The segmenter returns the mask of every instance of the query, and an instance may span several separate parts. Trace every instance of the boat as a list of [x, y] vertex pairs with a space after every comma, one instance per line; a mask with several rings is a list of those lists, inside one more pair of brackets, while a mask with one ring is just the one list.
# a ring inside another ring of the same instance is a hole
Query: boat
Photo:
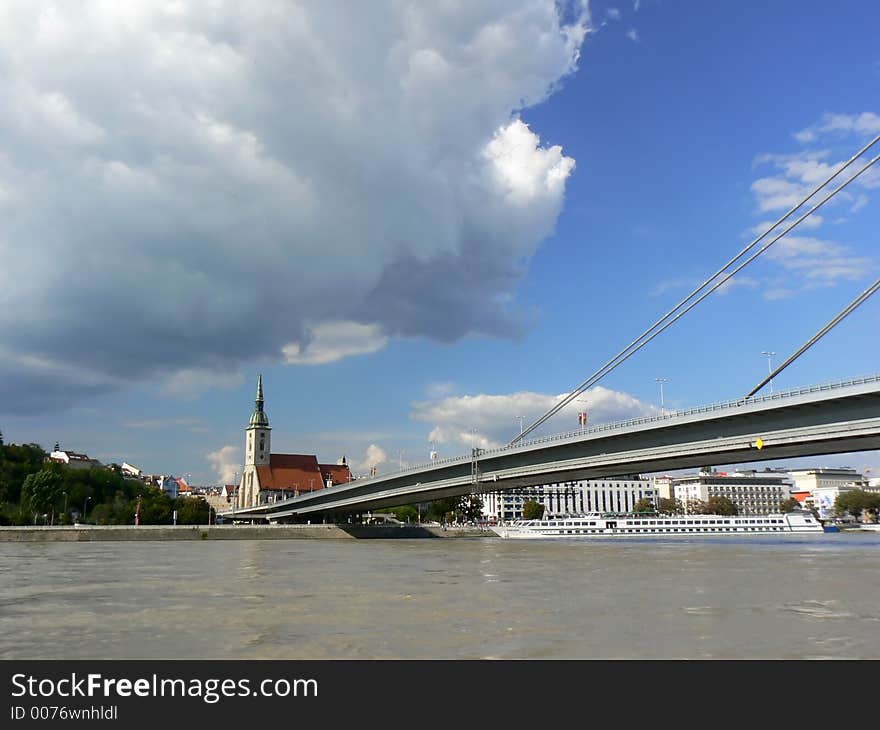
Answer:
[[546, 538], [591, 539], [647, 537], [690, 537], [758, 535], [825, 534], [822, 524], [809, 512], [784, 514], [753, 515], [743, 516], [709, 515], [660, 515], [648, 513], [595, 513], [555, 516], [530, 520], [522, 519], [489, 527], [495, 534], [506, 539], [537, 539]]

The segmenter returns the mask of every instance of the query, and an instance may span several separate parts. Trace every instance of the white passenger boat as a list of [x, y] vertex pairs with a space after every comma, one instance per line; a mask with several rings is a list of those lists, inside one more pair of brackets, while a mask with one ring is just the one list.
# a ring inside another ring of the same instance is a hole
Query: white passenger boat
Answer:
[[624, 514], [595, 513], [544, 518], [540, 520], [519, 520], [490, 527], [501, 538], [519, 539], [554, 538], [587, 539], [621, 537], [668, 537], [766, 535], [783, 535], [817, 533], [824, 533], [823, 525], [809, 512], [744, 516]]

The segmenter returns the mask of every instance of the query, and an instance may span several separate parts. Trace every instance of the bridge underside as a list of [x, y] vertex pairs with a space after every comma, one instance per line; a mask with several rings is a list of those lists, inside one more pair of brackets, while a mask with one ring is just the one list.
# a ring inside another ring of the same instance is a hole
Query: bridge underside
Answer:
[[291, 515], [306, 515], [332, 511], [362, 512], [470, 494], [488, 493], [523, 487], [580, 480], [610, 478], [641, 473], [662, 472], [699, 467], [784, 459], [880, 449], [880, 436], [843, 439], [814, 445], [808, 450], [799, 445], [784, 445], [758, 450], [754, 447], [749, 447], [717, 453], [707, 453], [684, 456], [623, 461], [613, 465], [576, 468], [545, 473], [542, 478], [527, 477], [500, 478], [496, 481], [474, 483], [433, 489], [417, 490], [414, 486], [404, 494], [370, 498], [360, 498], [355, 503], [331, 508], [321, 506], [303, 506]]

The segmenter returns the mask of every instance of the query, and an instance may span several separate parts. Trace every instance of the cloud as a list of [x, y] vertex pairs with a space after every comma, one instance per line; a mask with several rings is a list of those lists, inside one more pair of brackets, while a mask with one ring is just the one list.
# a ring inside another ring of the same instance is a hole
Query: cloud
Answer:
[[388, 458], [386, 453], [382, 448], [375, 444], [370, 444], [367, 448], [362, 459], [353, 464], [354, 471], [362, 473], [369, 474], [370, 470], [374, 466], [378, 468], [388, 462]]
[[620, 10], [612, 7], [607, 9], [606, 13], [607, 17], [611, 20], [616, 21], [620, 20], [622, 16]]
[[241, 458], [241, 448], [227, 444], [216, 451], [204, 455], [217, 475], [217, 484], [232, 484], [237, 483], [237, 477], [240, 476], [240, 470], [242, 465]]
[[[445, 398], [440, 400], [412, 403], [410, 418], [431, 424], [432, 428], [428, 440], [439, 444], [450, 444], [469, 448], [474, 445], [484, 448], [495, 448], [509, 442], [519, 431], [521, 415], [524, 427], [535, 421], [566, 396], [527, 392], [508, 394], [485, 394]], [[656, 413], [657, 408], [624, 393], [597, 386], [582, 394], [548, 422], [550, 431], [565, 431], [578, 429], [577, 412], [587, 411], [589, 424], [593, 425]]]
[[855, 213], [862, 209], [868, 204], [869, 200], [868, 196], [865, 194], [861, 194], [857, 197], [855, 202], [850, 209], [850, 213]]
[[161, 391], [164, 395], [180, 399], [192, 399], [209, 390], [218, 389], [230, 390], [240, 387], [244, 382], [244, 375], [240, 372], [216, 372], [206, 368], [180, 369], [164, 379], [161, 386]]
[[[760, 178], [753, 182], [751, 188], [757, 200], [760, 212], [775, 211], [785, 211], [801, 201], [824, 180], [843, 167], [844, 161], [830, 163], [823, 161], [831, 154], [826, 150], [818, 150], [786, 155], [761, 155], [755, 161], [756, 165], [770, 164], [777, 170], [774, 175]], [[816, 203], [833, 188], [829, 187], [809, 201], [810, 205]], [[847, 179], [845, 174], [835, 181], [839, 184]], [[865, 184], [861, 179], [853, 184]], [[858, 168], [849, 168], [850, 173]]]
[[182, 426], [191, 430], [200, 428], [206, 424], [201, 419], [183, 418], [170, 418], [168, 419], [155, 419], [133, 420], [124, 421], [122, 425], [126, 428], [139, 429], [165, 429]]
[[717, 295], [725, 295], [730, 293], [734, 288], [739, 287], [753, 289], [759, 286], [759, 280], [753, 277], [740, 274], [729, 279], [719, 286], [716, 291]]
[[772, 301], [789, 299], [793, 297], [797, 294], [797, 291], [783, 287], [772, 287], [764, 290], [763, 296], [765, 300]]
[[[750, 236], [758, 236], [767, 233], [767, 236], [764, 242], [771, 239], [780, 233], [793, 222], [794, 218], [789, 218], [781, 224], [771, 229], [774, 222], [769, 220], [763, 221], [753, 226], [749, 230]], [[825, 221], [824, 217], [817, 213], [813, 213], [798, 225], [797, 230], [817, 229], [821, 227]]]
[[806, 143], [813, 142], [823, 135], [831, 134], [852, 133], [865, 136], [871, 136], [880, 134], [880, 115], [872, 112], [863, 112], [863, 113], [851, 115], [835, 113], [826, 113], [823, 117], [821, 122], [798, 132], [794, 136], [799, 142]]
[[287, 363], [307, 365], [327, 364], [348, 357], [376, 352], [384, 347], [388, 340], [377, 325], [366, 325], [353, 322], [326, 322], [315, 326], [310, 332], [311, 338], [305, 347], [296, 342], [286, 345], [283, 350]]
[[443, 381], [441, 382], [434, 382], [427, 385], [425, 389], [426, 395], [430, 398], [434, 399], [446, 397], [451, 395], [456, 391], [457, 387], [455, 383], [448, 381]]
[[[221, 0], [112, 4], [91, 0], [74, 4], [11, 0], [0, 7], [0, 216], [0, 260], [17, 262], [0, 270], [0, 407], [11, 412], [57, 401], [30, 393], [57, 388], [65, 403], [144, 381], [160, 383], [168, 395], [186, 394], [207, 373], [212, 388], [233, 381], [245, 360], [312, 362], [342, 354], [321, 337], [334, 322], [361, 325], [361, 344], [399, 335], [450, 341], [472, 333], [513, 337], [523, 330], [514, 294], [531, 258], [555, 225], [575, 161], [520, 120], [518, 112], [543, 102], [576, 67], [590, 20], [585, 4], [535, 0], [457, 4], [348, 3], [344, 13], [323, 4], [270, 3], [253, 6]], [[18, 364], [24, 357], [47, 364], [27, 373]]]
[[819, 238], [788, 235], [777, 242], [764, 255], [769, 259], [777, 262], [793, 276], [794, 280], [809, 289], [833, 285], [841, 281], [856, 281], [864, 278], [867, 272], [877, 267], [870, 258], [852, 255], [849, 248], [841, 244]]
[[649, 295], [654, 297], [663, 295], [667, 292], [681, 290], [684, 294], [684, 290], [693, 290], [700, 282], [696, 279], [684, 277], [677, 277], [657, 282], [650, 291]]
[[632, 42], [639, 43], [639, 35], [637, 29], [631, 29], [625, 34]]
[[[854, 215], [870, 203], [868, 191], [880, 186], [880, 178], [871, 168], [828, 202], [822, 214], [813, 213], [799, 224], [794, 234], [788, 234], [772, 245], [763, 258], [782, 267], [787, 277], [785, 286], [770, 280], [762, 283], [765, 299], [790, 298], [797, 293], [834, 285], [842, 281], [854, 281], [864, 278], [878, 263], [871, 258], [859, 254], [852, 245], [830, 240], [820, 233], [828, 221], [837, 226], [848, 221], [839, 215], [826, 216], [828, 211], [846, 204], [849, 214]], [[756, 167], [771, 166], [773, 174], [760, 177], [750, 186], [760, 212], [782, 212], [798, 204], [814, 189], [846, 163], [844, 159], [837, 161], [831, 149], [807, 148], [793, 154], [766, 154], [758, 156], [754, 162]], [[869, 112], [856, 115], [826, 114], [820, 122], [796, 134], [796, 138], [805, 144], [818, 142], [832, 136], [843, 136], [848, 142], [856, 135], [880, 131], [880, 116]], [[781, 232], [839, 185], [849, 179], [867, 160], [863, 158], [813, 196], [791, 217], [772, 232], [765, 241]], [[762, 221], [753, 227], [753, 234], [765, 233], [771, 221]]]
[[400, 336], [428, 336], [448, 343], [470, 333], [510, 336], [521, 335], [524, 317], [513, 317], [508, 308], [509, 295], [525, 271], [525, 262], [534, 250], [534, 244], [550, 234], [562, 204], [565, 182], [574, 167], [574, 160], [563, 155], [560, 147], [540, 148], [538, 137], [519, 119], [498, 130], [481, 152], [481, 172], [461, 210], [466, 215], [467, 225], [461, 231], [460, 245], [455, 251], [444, 250], [426, 257], [410, 252], [403, 252], [385, 268], [375, 287], [366, 298], [361, 315], [381, 322], [387, 333]]

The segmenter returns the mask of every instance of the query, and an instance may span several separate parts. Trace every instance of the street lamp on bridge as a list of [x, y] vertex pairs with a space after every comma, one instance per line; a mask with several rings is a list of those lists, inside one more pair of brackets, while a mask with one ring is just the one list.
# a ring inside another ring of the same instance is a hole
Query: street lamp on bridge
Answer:
[[[773, 370], [772, 367], [772, 358], [776, 353], [773, 351], [762, 351], [761, 355], [765, 355], [768, 359], [768, 373], [772, 375]], [[770, 389], [770, 393], [773, 394], [773, 380], [774, 379], [770, 378], [769, 383]]]
[[669, 382], [669, 379], [664, 377], [657, 377], [654, 381], [659, 383], [660, 391], [661, 415], [665, 415], [664, 395], [663, 386], [664, 383]]

